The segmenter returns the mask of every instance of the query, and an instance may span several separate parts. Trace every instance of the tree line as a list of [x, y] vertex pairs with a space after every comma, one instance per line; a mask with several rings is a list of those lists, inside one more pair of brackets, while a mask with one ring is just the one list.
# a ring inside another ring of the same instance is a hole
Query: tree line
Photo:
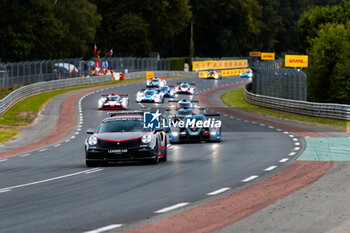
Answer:
[[338, 0], [165, 0], [30, 0], [26, 1], [14, 0], [2, 0], [0, 4], [0, 57], [6, 62], [15, 61], [83, 57], [88, 58], [92, 56], [93, 47], [95, 43], [102, 54], [113, 48], [115, 56], [124, 56], [147, 57], [153, 52], [159, 53], [161, 57], [190, 56], [191, 24], [193, 37], [192, 52], [195, 56], [207, 57], [244, 56], [251, 50], [272, 51], [279, 53], [303, 49], [297, 37], [296, 23], [301, 13], [314, 6], [326, 4], [337, 4]]

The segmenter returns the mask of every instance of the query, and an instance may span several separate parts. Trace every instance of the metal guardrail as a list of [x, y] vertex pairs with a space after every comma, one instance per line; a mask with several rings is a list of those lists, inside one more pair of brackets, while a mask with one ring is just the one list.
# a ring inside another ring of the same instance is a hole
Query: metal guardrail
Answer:
[[343, 120], [350, 120], [350, 105], [339, 104], [319, 103], [303, 101], [286, 99], [254, 94], [249, 91], [252, 90], [252, 83], [245, 85], [244, 96], [246, 101], [252, 104], [273, 109], [281, 111], [299, 114], [311, 116], [316, 117], [329, 118]]
[[[25, 98], [33, 95], [49, 91], [79, 86], [107, 83], [112, 81], [112, 75], [105, 75], [103, 76], [95, 76], [87, 78], [74, 78], [50, 81], [37, 83], [25, 86], [15, 90], [5, 97], [0, 100], [0, 114], [1, 114], [8, 110], [12, 106], [16, 103]], [[173, 77], [177, 76], [182, 77], [196, 77], [198, 74], [194, 72], [168, 71], [155, 71], [155, 76], [159, 75], [159, 77]], [[146, 72], [135, 72], [133, 73], [129, 73], [126, 75], [126, 79], [131, 79], [144, 78]]]

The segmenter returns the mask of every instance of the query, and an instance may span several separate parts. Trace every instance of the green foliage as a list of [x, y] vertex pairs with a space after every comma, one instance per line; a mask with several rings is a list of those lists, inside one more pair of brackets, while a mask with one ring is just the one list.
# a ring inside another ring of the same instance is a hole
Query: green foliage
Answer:
[[58, 0], [55, 6], [55, 16], [64, 24], [65, 28], [65, 33], [63, 38], [60, 44], [60, 57], [79, 57], [86, 56], [87, 54], [91, 55], [91, 46], [94, 42], [97, 27], [100, 25], [101, 17], [97, 12], [97, 6], [91, 3], [87, 0]]
[[183, 72], [184, 68], [184, 64], [187, 63], [190, 65], [191, 63], [191, 57], [178, 57], [174, 58], [171, 58], [170, 69], [173, 70], [182, 70]]
[[350, 26], [349, 22], [345, 25], [341, 24], [333, 24], [329, 23], [322, 26], [321, 25], [316, 37], [309, 42], [311, 47], [308, 51], [309, 59], [309, 68], [307, 69], [308, 81], [308, 98], [312, 101], [350, 104], [350, 73], [349, 69], [350, 59]]

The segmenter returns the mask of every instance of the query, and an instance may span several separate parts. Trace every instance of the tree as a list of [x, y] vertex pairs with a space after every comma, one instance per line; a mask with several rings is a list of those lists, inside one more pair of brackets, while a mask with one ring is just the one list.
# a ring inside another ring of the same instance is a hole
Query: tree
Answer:
[[151, 43], [149, 39], [149, 25], [140, 17], [131, 13], [127, 13], [119, 19], [117, 24], [115, 30], [112, 35], [112, 39], [114, 37], [115, 43], [111, 46], [116, 49], [120, 55], [127, 56], [131, 56], [136, 55], [144, 57], [147, 57], [151, 51]]
[[97, 6], [87, 0], [58, 0], [55, 6], [55, 16], [64, 24], [65, 28], [65, 34], [60, 44], [60, 57], [78, 57], [89, 56], [92, 46], [95, 42], [95, 38], [96, 30], [100, 25], [101, 17], [97, 12]]
[[57, 58], [58, 51], [58, 46], [64, 34], [64, 28], [61, 22], [54, 17], [53, 9], [53, 5], [50, 0], [32, 0], [28, 1], [8, 0], [3, 0], [0, 9], [0, 14], [2, 15], [0, 23], [0, 56], [6, 61], [16, 61]]
[[307, 69], [308, 81], [308, 97], [309, 101], [324, 102], [342, 103], [349, 104], [350, 102], [350, 72], [348, 68], [350, 63], [350, 25], [348, 22], [346, 25], [340, 24], [328, 23], [320, 27], [316, 37], [310, 41], [310, 49], [308, 50], [309, 60], [309, 68]]

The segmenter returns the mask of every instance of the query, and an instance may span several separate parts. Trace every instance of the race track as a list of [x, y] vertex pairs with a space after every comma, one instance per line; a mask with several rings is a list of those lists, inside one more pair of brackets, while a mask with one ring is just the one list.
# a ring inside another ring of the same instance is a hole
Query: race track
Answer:
[[[77, 104], [77, 111], [81, 107], [81, 115], [75, 125], [78, 129], [74, 135], [61, 142], [39, 150], [6, 159], [0, 160], [0, 233], [21, 232], [84, 232], [115, 224], [122, 230], [124, 226], [170, 211], [174, 208], [184, 208], [206, 200], [222, 192], [239, 188], [263, 178], [287, 162], [284, 158], [294, 151], [298, 139], [276, 128], [222, 115], [223, 129], [223, 139], [221, 143], [195, 143], [168, 145], [168, 162], [155, 165], [148, 165], [135, 163], [113, 165], [95, 168], [86, 168], [84, 157], [84, 141], [86, 137], [85, 131], [90, 128], [95, 128], [106, 115], [107, 111], [97, 111], [97, 101], [101, 93], [109, 93], [110, 89], [86, 95]], [[144, 82], [122, 87], [112, 88], [113, 92], [129, 93], [130, 103], [129, 110], [165, 108], [167, 102], [158, 105], [149, 103], [138, 104], [134, 101], [136, 92], [145, 86]], [[196, 79], [197, 93], [227, 84], [243, 82], [237, 77], [218, 80], [208, 80]], [[174, 84], [179, 80], [169, 79], [167, 83]], [[180, 95], [178, 99], [189, 98], [185, 95]], [[193, 83], [193, 78], [187, 80]]]

